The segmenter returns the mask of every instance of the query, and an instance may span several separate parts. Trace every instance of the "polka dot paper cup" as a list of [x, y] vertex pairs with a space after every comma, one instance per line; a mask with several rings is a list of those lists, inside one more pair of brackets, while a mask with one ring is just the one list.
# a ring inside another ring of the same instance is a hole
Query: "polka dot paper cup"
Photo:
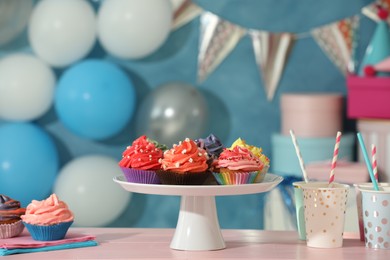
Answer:
[[349, 186], [343, 184], [333, 183], [330, 185], [326, 182], [311, 182], [299, 185], [303, 191], [303, 196], [306, 236], [306, 242], [308, 247], [323, 248], [338, 248], [343, 246], [343, 238], [345, 214], [348, 197]]
[[380, 191], [375, 191], [370, 187], [358, 186], [362, 196], [362, 208], [364, 229], [365, 243], [366, 247], [370, 248], [381, 249], [390, 249], [390, 187], [386, 186], [380, 186]]

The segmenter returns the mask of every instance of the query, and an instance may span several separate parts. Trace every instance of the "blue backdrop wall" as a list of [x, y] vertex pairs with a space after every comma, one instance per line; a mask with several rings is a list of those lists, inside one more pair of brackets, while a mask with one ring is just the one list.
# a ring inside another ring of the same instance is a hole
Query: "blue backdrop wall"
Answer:
[[[196, 18], [185, 26], [171, 33], [164, 45], [151, 55], [143, 59], [135, 60], [121, 60], [108, 55], [98, 42], [88, 57], [108, 60], [120, 65], [132, 79], [137, 93], [137, 110], [143, 99], [155, 88], [167, 82], [180, 81], [195, 86], [207, 100], [208, 112], [208, 125], [203, 137], [211, 133], [217, 134], [228, 147], [238, 137], [244, 138], [248, 143], [262, 147], [267, 155], [271, 154], [271, 134], [280, 132], [280, 96], [287, 92], [338, 92], [346, 94], [345, 78], [323, 52], [312, 37], [304, 37], [296, 41], [291, 52], [273, 101], [267, 101], [249, 37], [245, 36], [232, 52], [202, 84], [196, 83], [200, 18]], [[323, 0], [314, 1], [308, 0], [293, 1], [253, 0], [235, 0], [217, 1], [193, 0], [204, 9], [212, 12], [225, 19], [243, 27], [278, 32], [306, 33], [316, 27], [360, 13], [360, 9], [372, 1], [366, 0], [353, 1]], [[58, 119], [53, 108], [48, 113], [34, 122], [46, 130], [54, 139], [60, 154], [60, 166], [79, 156], [91, 154], [107, 155], [119, 160], [122, 152], [137, 136], [135, 117], [121, 133], [105, 141], [91, 141], [74, 135], [67, 130]], [[133, 194], [130, 202], [124, 213], [109, 226], [158, 227], [175, 227], [179, 205], [179, 197]], [[261, 194], [221, 197], [217, 197], [217, 207], [221, 228], [263, 228], [263, 200], [267, 198]], [[374, 29], [375, 23], [362, 16], [359, 32], [358, 49], [358, 57], [362, 56]], [[3, 47], [0, 51], [2, 56], [18, 51], [31, 52], [25, 34], [11, 44]], [[345, 130], [354, 130], [354, 122], [345, 120]], [[63, 70], [55, 70], [58, 77], [62, 76]], [[97, 9], [99, 2], [91, 1]]]

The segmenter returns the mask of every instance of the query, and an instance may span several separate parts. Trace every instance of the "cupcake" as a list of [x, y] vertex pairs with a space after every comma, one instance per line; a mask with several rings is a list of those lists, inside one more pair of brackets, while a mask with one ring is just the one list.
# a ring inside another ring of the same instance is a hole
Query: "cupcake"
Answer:
[[188, 138], [176, 145], [175, 143], [170, 150], [165, 151], [161, 163], [162, 169], [156, 172], [163, 184], [186, 185], [202, 185], [211, 174], [207, 161], [209, 158], [207, 152], [203, 149], [198, 147], [196, 143]]
[[234, 148], [236, 146], [244, 147], [245, 148], [252, 152], [252, 154], [259, 158], [263, 165], [263, 169], [260, 171], [255, 180], [256, 183], [263, 182], [264, 178], [270, 167], [270, 161], [268, 157], [262, 153], [262, 148], [247, 144], [244, 139], [239, 138], [231, 145], [230, 149]]
[[20, 207], [20, 202], [13, 199], [9, 197], [4, 195], [0, 195], [0, 238], [2, 239], [14, 237], [19, 235], [23, 230], [24, 226], [20, 217], [22, 215], [25, 213], [25, 209]]
[[50, 196], [50, 197], [45, 200], [40, 201], [34, 200], [27, 206], [25, 215], [20, 216], [24, 224], [34, 240], [45, 241], [59, 240], [64, 238], [69, 228], [73, 222], [74, 218], [73, 214], [68, 208], [67, 204], [64, 202], [59, 200], [55, 193]]
[[234, 185], [254, 183], [257, 176], [263, 168], [263, 164], [252, 152], [245, 148], [240, 146], [236, 146], [232, 149], [225, 149], [220, 155], [217, 164], [216, 168], [219, 169], [219, 172], [213, 172], [213, 174], [218, 183], [222, 185]]
[[127, 147], [123, 153], [122, 158], [118, 164], [121, 168], [127, 181], [131, 182], [149, 184], [157, 184], [161, 183], [156, 173], [161, 167], [160, 159], [162, 159], [163, 155], [163, 150], [166, 150], [166, 147], [157, 143], [157, 142], [150, 139], [144, 135], [133, 141], [132, 145]]

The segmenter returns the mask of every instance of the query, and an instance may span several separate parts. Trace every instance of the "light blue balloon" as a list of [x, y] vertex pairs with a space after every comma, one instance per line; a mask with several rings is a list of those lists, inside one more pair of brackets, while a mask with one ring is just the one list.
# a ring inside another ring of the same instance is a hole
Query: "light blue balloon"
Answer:
[[46, 199], [51, 193], [58, 172], [59, 164], [59, 159], [57, 149], [50, 136], [41, 128], [31, 123], [5, 123], [0, 126], [0, 194], [3, 194], [21, 202], [24, 207], [34, 199], [39, 200]]
[[[390, 33], [389, 28], [386, 21], [379, 21], [372, 38], [366, 50], [365, 54], [363, 58], [359, 72], [359, 75], [364, 76], [364, 68], [368, 65], [374, 65], [382, 61], [386, 58], [390, 56]], [[379, 73], [378, 72], [377, 76], [384, 76], [387, 74]]]
[[119, 133], [128, 123], [132, 117], [135, 109], [136, 93], [131, 80], [118, 66], [107, 61], [99, 60], [85, 60], [71, 67], [64, 72], [58, 83], [55, 95], [55, 108], [58, 116], [66, 128], [75, 134], [87, 139], [102, 140], [113, 136]]

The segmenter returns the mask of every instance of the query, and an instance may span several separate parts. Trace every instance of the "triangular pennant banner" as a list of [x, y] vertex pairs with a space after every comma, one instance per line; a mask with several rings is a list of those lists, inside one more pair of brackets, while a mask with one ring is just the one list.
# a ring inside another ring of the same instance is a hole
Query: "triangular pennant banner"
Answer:
[[355, 16], [344, 19], [334, 23], [317, 28], [311, 31], [313, 37], [322, 49], [328, 56], [332, 61], [340, 70], [344, 75], [355, 72], [356, 68], [355, 57], [355, 53], [357, 38], [357, 29], [359, 25], [360, 17], [356, 15]]
[[198, 61], [198, 81], [199, 83], [203, 82], [228, 55], [235, 47], [239, 41], [245, 34], [245, 29], [222, 19], [215, 15], [209, 12], [204, 12], [201, 16], [200, 23], [201, 21]]
[[194, 19], [194, 18], [198, 16], [203, 12], [202, 8], [196, 5], [190, 0], [186, 0], [177, 2], [172, 0], [172, 4], [174, 5], [174, 15], [173, 19], [172, 30], [175, 30], [183, 26]]
[[256, 62], [260, 70], [267, 98], [269, 101], [273, 99], [276, 90], [280, 79], [290, 50], [294, 41], [294, 35], [289, 33], [273, 33], [262, 31], [252, 30], [248, 33], [250, 34], [255, 55]]
[[[362, 13], [366, 16], [375, 21], [379, 23], [380, 19], [378, 16], [378, 8], [379, 6], [385, 10], [390, 13], [390, 0], [378, 0], [362, 8]], [[387, 19], [387, 23], [389, 23], [390, 25], [390, 15]]]

